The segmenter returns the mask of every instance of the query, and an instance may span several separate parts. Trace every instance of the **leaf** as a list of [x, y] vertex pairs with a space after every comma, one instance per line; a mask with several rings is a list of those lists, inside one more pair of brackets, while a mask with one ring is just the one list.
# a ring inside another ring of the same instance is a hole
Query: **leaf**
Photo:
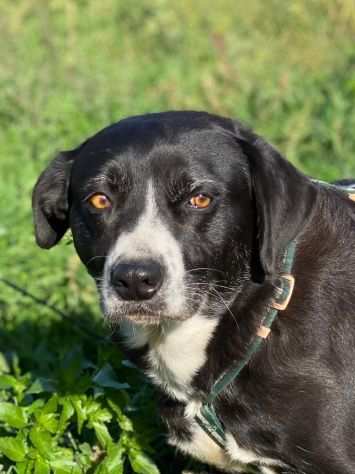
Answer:
[[56, 433], [58, 430], [58, 414], [52, 413], [47, 413], [49, 414], [43, 413], [45, 414], [40, 414], [40, 415], [37, 420], [39, 425], [51, 433]]
[[53, 395], [52, 395], [43, 408], [43, 413], [49, 414], [50, 413], [54, 413], [57, 411], [58, 405], [58, 396], [59, 395], [55, 394]]
[[32, 460], [27, 460], [24, 462], [17, 462], [16, 465], [16, 474], [28, 474], [33, 472], [34, 465], [34, 461]]
[[129, 458], [131, 466], [134, 472], [138, 474], [159, 474], [159, 471], [155, 464], [153, 463], [147, 455], [132, 448], [129, 452]]
[[82, 470], [81, 470], [80, 466], [78, 466], [76, 462], [64, 459], [63, 460], [59, 459], [50, 462], [50, 466], [56, 474], [82, 474]]
[[79, 445], [79, 452], [76, 452], [75, 458], [80, 466], [85, 467], [89, 467], [91, 466], [93, 461], [92, 456], [93, 458], [93, 452], [91, 447], [90, 444], [85, 442]]
[[129, 384], [125, 383], [120, 383], [117, 379], [116, 375], [111, 365], [107, 363], [100, 369], [93, 379], [93, 382], [97, 385], [107, 388], [112, 388], [120, 390], [126, 389], [130, 388]]
[[73, 460], [73, 455], [71, 450], [63, 448], [58, 448], [52, 455], [52, 460], [50, 461], [50, 465], [52, 469], [55, 474], [82, 474], [83, 472], [81, 468], [76, 461]]
[[25, 407], [26, 414], [29, 415], [30, 415], [36, 412], [37, 411], [41, 410], [45, 403], [43, 399], [37, 399], [37, 400], [32, 403], [32, 404]]
[[84, 406], [86, 402], [86, 397], [84, 396], [82, 397], [72, 397], [72, 403], [76, 413], [77, 417], [77, 425], [78, 433], [81, 434], [82, 429], [83, 425], [86, 420], [86, 411]]
[[123, 474], [124, 464], [124, 457], [125, 451], [121, 444], [112, 444], [108, 449], [107, 454], [103, 462], [99, 466], [97, 471], [98, 473], [103, 472], [110, 474]]
[[89, 414], [90, 423], [98, 422], [103, 423], [111, 421], [112, 417], [112, 415], [108, 409], [104, 408], [96, 408], [95, 411], [91, 411], [87, 414]]
[[16, 352], [12, 352], [11, 355], [11, 363], [13, 371], [14, 372], [16, 376], [20, 377], [21, 372], [20, 367], [20, 360], [18, 355]]
[[59, 433], [63, 433], [67, 425], [68, 420], [72, 417], [75, 411], [70, 399], [63, 399], [61, 403], [62, 403], [62, 410], [59, 421], [58, 425], [58, 429]]
[[18, 383], [17, 379], [13, 376], [9, 375], [2, 374], [4, 375], [0, 375], [0, 389], [4, 389], [15, 388]]
[[132, 432], [133, 430], [133, 425], [131, 420], [125, 415], [123, 413], [122, 409], [111, 399], [107, 401], [109, 405], [116, 414], [117, 416], [119, 425], [122, 430]]
[[29, 382], [25, 379], [29, 378], [26, 376], [19, 377], [17, 378], [11, 375], [6, 374], [2, 374], [1, 376], [0, 374], [0, 389], [13, 389], [16, 395], [18, 400], [22, 399], [21, 395], [25, 390]]
[[50, 467], [48, 463], [43, 459], [40, 457], [38, 457], [35, 462], [34, 467], [34, 474], [50, 474]]
[[28, 389], [25, 394], [34, 394], [45, 393], [47, 392], [52, 393], [56, 391], [57, 387], [56, 386], [56, 382], [53, 380], [48, 378], [38, 377], [32, 384]]
[[4, 454], [7, 457], [12, 461], [19, 462], [24, 461], [26, 455], [27, 449], [24, 440], [18, 437], [17, 438], [13, 437], [0, 437], [0, 453]]
[[48, 432], [37, 426], [31, 429], [30, 434], [30, 439], [34, 447], [36, 448], [43, 458], [47, 459], [51, 459], [51, 454], [53, 450], [53, 444], [54, 440]]
[[27, 423], [27, 419], [25, 411], [23, 408], [7, 402], [0, 402], [0, 421], [7, 423], [10, 426], [14, 428], [20, 429], [25, 427]]
[[8, 363], [3, 353], [0, 353], [0, 373], [8, 373], [10, 370]]
[[137, 370], [138, 368], [138, 366], [129, 360], [127, 359], [123, 359], [122, 362], [122, 366], [129, 368], [131, 368]]
[[95, 421], [92, 425], [95, 431], [95, 433], [99, 442], [101, 446], [105, 448], [111, 443], [112, 443], [112, 439], [110, 434], [105, 424], [96, 422]]

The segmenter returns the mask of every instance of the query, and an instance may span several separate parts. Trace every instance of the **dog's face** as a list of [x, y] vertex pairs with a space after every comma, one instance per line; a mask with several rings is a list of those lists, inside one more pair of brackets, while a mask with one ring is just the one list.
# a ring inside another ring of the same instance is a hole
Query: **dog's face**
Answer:
[[[158, 324], [166, 320], [183, 320], [199, 312], [216, 317], [223, 312], [242, 290], [245, 283], [254, 279], [260, 280], [273, 272], [279, 251], [293, 238], [306, 213], [304, 207], [296, 204], [306, 187], [303, 178], [267, 144], [232, 121], [203, 113], [189, 112], [170, 112], [126, 119], [102, 131], [82, 144], [78, 149], [61, 153], [40, 177], [35, 189], [33, 200], [37, 242], [46, 249], [55, 244], [70, 226], [78, 255], [97, 282], [104, 312], [112, 320], [129, 319], [137, 323]], [[287, 211], [293, 208], [293, 223], [284, 228]]]

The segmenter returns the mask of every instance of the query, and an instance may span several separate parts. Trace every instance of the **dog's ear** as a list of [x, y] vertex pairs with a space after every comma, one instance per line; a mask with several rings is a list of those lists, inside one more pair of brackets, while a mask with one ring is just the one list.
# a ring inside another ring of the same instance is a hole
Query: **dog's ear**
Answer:
[[34, 188], [32, 196], [32, 205], [36, 242], [40, 247], [48, 249], [55, 245], [62, 237], [68, 228], [68, 213], [69, 209], [68, 196], [68, 191], [70, 178], [71, 168], [77, 149], [59, 153], [42, 173], [39, 178]]
[[243, 133], [237, 128], [236, 132], [237, 140], [248, 160], [251, 179], [251, 186], [255, 201], [257, 216], [257, 240], [259, 248], [259, 258], [265, 276], [275, 274], [277, 263], [277, 259], [284, 251], [289, 243], [294, 239], [306, 225], [314, 205], [316, 192], [311, 180], [300, 172], [266, 141], [250, 132]]

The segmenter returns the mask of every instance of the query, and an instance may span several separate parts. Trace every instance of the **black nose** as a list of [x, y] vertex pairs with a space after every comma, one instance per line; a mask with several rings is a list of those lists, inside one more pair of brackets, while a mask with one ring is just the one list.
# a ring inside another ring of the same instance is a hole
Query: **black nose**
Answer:
[[144, 300], [152, 298], [154, 294], [158, 291], [162, 284], [163, 280], [163, 271], [161, 265], [152, 261], [146, 262], [124, 262], [116, 264], [111, 271], [111, 284], [119, 296], [125, 300]]

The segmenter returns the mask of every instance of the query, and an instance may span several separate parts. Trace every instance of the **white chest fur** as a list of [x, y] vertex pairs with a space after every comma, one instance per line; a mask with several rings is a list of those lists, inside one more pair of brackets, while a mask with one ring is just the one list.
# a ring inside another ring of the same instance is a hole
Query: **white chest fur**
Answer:
[[217, 325], [217, 320], [209, 319], [197, 314], [184, 321], [174, 322], [162, 328], [138, 326], [127, 323], [122, 323], [121, 330], [128, 347], [138, 348], [148, 344], [149, 350], [147, 355], [149, 368], [148, 374], [155, 384], [162, 386], [167, 393], [178, 400], [187, 402], [192, 394], [191, 381], [198, 371], [205, 364], [207, 346]]
[[202, 429], [193, 419], [200, 407], [200, 402], [195, 400], [191, 383], [194, 376], [206, 361], [208, 343], [212, 337], [217, 325], [217, 321], [199, 315], [195, 315], [182, 322], [171, 323], [168, 327], [162, 328], [138, 326], [122, 322], [121, 331], [129, 348], [138, 348], [148, 345], [148, 374], [154, 383], [162, 387], [169, 395], [178, 400], [186, 403], [185, 416], [190, 423], [192, 438], [189, 442], [183, 441], [170, 437], [169, 442], [184, 452], [204, 462], [215, 466], [228, 472], [245, 472], [245, 464], [252, 463], [259, 463], [263, 465], [260, 469], [263, 474], [274, 474], [273, 466], [278, 466], [282, 464], [276, 460], [265, 458], [251, 451], [239, 447], [233, 435], [226, 433], [226, 449], [220, 448]]
[[192, 393], [191, 383], [193, 378], [206, 361], [206, 351], [208, 343], [212, 336], [217, 324], [216, 320], [207, 319], [199, 315], [196, 315], [183, 322], [178, 323], [176, 327], [168, 331], [151, 344], [151, 348], [148, 355], [150, 367], [149, 375], [151, 376], [154, 382], [164, 387], [167, 392], [178, 400], [186, 401], [191, 397]]

